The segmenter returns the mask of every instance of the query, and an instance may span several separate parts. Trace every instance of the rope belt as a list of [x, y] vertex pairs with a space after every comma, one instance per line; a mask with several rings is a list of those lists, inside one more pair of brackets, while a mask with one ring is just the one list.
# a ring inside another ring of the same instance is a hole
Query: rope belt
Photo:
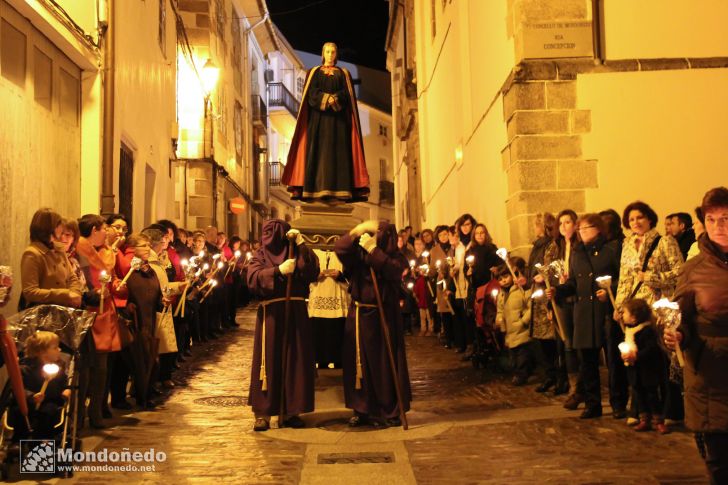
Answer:
[[354, 301], [356, 308], [355, 318], [356, 352], [356, 372], [355, 389], [361, 389], [361, 380], [363, 379], [363, 375], [361, 361], [360, 343], [359, 320], [359, 308], [378, 308], [377, 305], [371, 304], [366, 304]]
[[[284, 298], [277, 298], [269, 300], [261, 301], [260, 305], [263, 309], [261, 347], [261, 361], [259, 373], [259, 380], [262, 381], [261, 390], [263, 391], [267, 391], [268, 387], [266, 367], [266, 308], [269, 304], [276, 303], [285, 302], [287, 298], [283, 297]], [[289, 301], [305, 301], [305, 298], [301, 297], [290, 297]]]

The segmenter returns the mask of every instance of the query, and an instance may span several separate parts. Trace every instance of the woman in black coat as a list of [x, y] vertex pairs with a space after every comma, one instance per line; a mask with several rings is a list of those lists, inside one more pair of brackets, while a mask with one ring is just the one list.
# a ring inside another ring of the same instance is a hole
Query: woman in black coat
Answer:
[[578, 352], [580, 361], [579, 378], [583, 391], [586, 408], [580, 417], [584, 419], [602, 416], [599, 370], [599, 353], [604, 341], [604, 329], [612, 309], [605, 290], [600, 288], [596, 281], [597, 276], [612, 276], [612, 290], [616, 289], [619, 266], [619, 256], [612, 245], [607, 245], [604, 235], [604, 224], [599, 214], [586, 214], [577, 221], [578, 232], [582, 242], [576, 246], [571, 256], [569, 277], [566, 282], [555, 288], [555, 293], [557, 300], [570, 296], [576, 297], [573, 309], [574, 327], [572, 341], [573, 348]]

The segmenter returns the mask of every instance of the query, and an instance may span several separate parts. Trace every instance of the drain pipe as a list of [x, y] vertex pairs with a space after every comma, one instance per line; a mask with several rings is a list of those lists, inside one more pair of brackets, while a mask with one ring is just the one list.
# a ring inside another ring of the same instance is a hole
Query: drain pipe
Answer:
[[[116, 0], [105, 0], [107, 12], [107, 23], [104, 46], [103, 101], [103, 142], [102, 165], [101, 210], [101, 215], [106, 216], [115, 213], [114, 176], [114, 134], [115, 68], [115, 6]], [[126, 214], [128, 218], [132, 214]]]

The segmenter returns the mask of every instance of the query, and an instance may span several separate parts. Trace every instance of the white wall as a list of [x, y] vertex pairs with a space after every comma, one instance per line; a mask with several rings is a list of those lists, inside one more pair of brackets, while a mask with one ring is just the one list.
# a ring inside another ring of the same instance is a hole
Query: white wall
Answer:
[[605, 45], [607, 59], [705, 57], [724, 56], [728, 55], [728, 31], [725, 26], [728, 21], [728, 3], [724, 0], [609, 0], [604, 2]]
[[[420, 0], [415, 5], [417, 40], [417, 83], [419, 98], [420, 152], [422, 167], [423, 200], [426, 219], [422, 227], [433, 227], [438, 224], [452, 224], [461, 214], [468, 212], [486, 223], [490, 231], [497, 240], [509, 241], [509, 231], [505, 215], [507, 188], [506, 176], [502, 168], [500, 152], [507, 143], [507, 138], [499, 90], [511, 70], [514, 60], [513, 42], [506, 31], [507, 1], [482, 2], [474, 1], [449, 3], [444, 10], [437, 4], [438, 23], [434, 40], [431, 35], [430, 0]], [[455, 164], [455, 150], [462, 145], [463, 154], [462, 165]]]
[[[116, 69], [114, 175], [114, 191], [118, 210], [119, 166], [120, 142], [123, 141], [134, 150], [133, 230], [140, 230], [146, 222], [164, 218], [174, 218], [174, 180], [170, 177], [169, 160], [172, 155], [171, 136], [171, 125], [176, 119], [176, 34], [174, 16], [168, 3], [166, 15], [166, 57], [161, 51], [158, 40], [158, 2], [130, 2], [122, 7], [117, 5], [117, 35]], [[155, 183], [150, 198], [150, 184], [153, 179]], [[152, 207], [145, 207], [145, 196]], [[149, 169], [154, 170], [154, 177], [149, 176]]]
[[598, 160], [598, 189], [587, 190], [587, 210], [594, 211], [612, 207], [619, 212], [631, 201], [641, 199], [650, 204], [662, 218], [669, 213], [680, 211], [692, 213], [706, 191], [715, 186], [728, 184], [726, 165], [728, 150], [728, 138], [725, 131], [728, 124], [728, 69], [689, 70], [580, 75], [577, 85], [579, 106], [591, 110], [592, 131], [583, 137], [583, 152], [586, 158]]

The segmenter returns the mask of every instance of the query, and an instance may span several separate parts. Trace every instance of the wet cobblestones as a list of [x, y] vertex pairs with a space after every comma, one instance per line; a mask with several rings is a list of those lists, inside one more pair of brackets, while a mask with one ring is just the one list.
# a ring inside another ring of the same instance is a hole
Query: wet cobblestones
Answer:
[[[381, 483], [462, 484], [491, 483], [546, 483], [595, 484], [608, 483], [683, 484], [706, 483], [702, 464], [689, 432], [676, 432], [663, 437], [653, 433], [636, 434], [622, 421], [613, 420], [608, 414], [598, 420], [580, 421], [577, 413], [560, 409], [564, 398], [534, 393], [535, 380], [525, 387], [511, 387], [508, 375], [475, 369], [458, 354], [444, 349], [431, 337], [407, 337], [408, 354], [414, 397], [410, 431], [384, 430], [351, 432], [344, 423], [348, 413], [338, 401], [340, 381], [337, 371], [322, 371], [317, 383], [317, 403], [337, 401], [334, 406], [303, 417], [309, 426], [303, 430], [272, 430], [266, 433], [252, 433], [253, 415], [244, 403], [247, 399], [255, 308], [250, 307], [238, 313], [240, 328], [200, 347], [174, 378], [180, 383], [157, 411], [127, 413], [112, 420], [113, 428], [85, 441], [96, 448], [141, 450], [151, 448], [167, 453], [167, 460], [148, 473], [79, 473], [63, 483], [227, 483], [252, 484], [335, 483], [370, 483], [374, 476]], [[397, 457], [394, 463], [324, 464], [314, 468], [324, 454], [358, 452], [389, 453]], [[321, 435], [346, 437], [322, 446]], [[346, 443], [379, 442], [383, 445], [356, 445], [353, 450], [347, 448]], [[398, 479], [388, 479], [387, 469], [399, 472]]]

